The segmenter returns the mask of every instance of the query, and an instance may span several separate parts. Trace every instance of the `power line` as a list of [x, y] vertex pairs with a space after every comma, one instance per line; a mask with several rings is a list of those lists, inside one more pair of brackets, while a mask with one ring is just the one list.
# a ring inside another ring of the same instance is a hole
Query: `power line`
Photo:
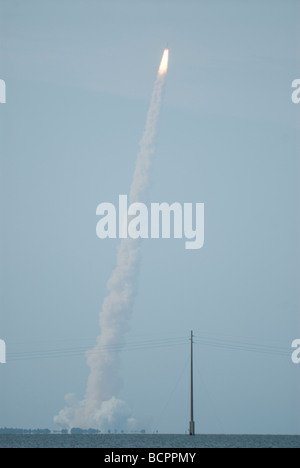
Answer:
[[[99, 351], [93, 351], [92, 345], [88, 346], [84, 346], [68, 348], [63, 348], [43, 350], [36, 350], [20, 352], [11, 352], [7, 354], [7, 360], [11, 362], [23, 360], [70, 357], [83, 356], [87, 353], [98, 353]], [[121, 343], [114, 345], [104, 346], [100, 349], [100, 352], [116, 352], [137, 350], [163, 348], [186, 345], [186, 338], [174, 338], [176, 339], [151, 340], [127, 343]]]
[[[114, 353], [118, 353], [125, 351], [133, 351], [186, 346], [189, 342], [186, 337], [173, 337], [175, 338], [155, 339], [143, 340], [120, 343], [108, 346], [103, 346], [100, 350], [93, 351], [94, 344], [90, 341], [90, 343], [85, 345], [65, 347], [58, 347], [51, 349], [34, 349], [29, 351], [7, 352], [7, 362], [13, 362], [27, 360], [39, 359], [68, 358], [84, 356], [88, 353], [105, 353], [109, 352]], [[239, 351], [280, 356], [290, 356], [290, 348], [287, 347], [251, 342], [247, 340], [222, 338], [218, 338], [210, 335], [195, 335], [194, 340], [195, 345], [216, 348], [220, 348], [235, 351]]]
[[220, 348], [239, 351], [252, 352], [264, 354], [278, 355], [282, 356], [286, 356], [290, 355], [290, 348], [286, 347], [257, 343], [253, 343], [245, 341], [235, 340], [221, 339], [210, 337], [201, 336], [197, 336], [194, 343], [204, 346], [208, 346], [216, 348]]

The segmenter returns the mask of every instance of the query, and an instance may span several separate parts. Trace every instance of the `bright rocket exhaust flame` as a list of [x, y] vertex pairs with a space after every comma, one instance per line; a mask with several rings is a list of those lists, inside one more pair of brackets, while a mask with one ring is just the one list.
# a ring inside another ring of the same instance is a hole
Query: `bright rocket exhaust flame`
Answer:
[[162, 57], [158, 73], [160, 74], [158, 75], [163, 75], [167, 72], [168, 68], [169, 54], [169, 50], [167, 49], [165, 49]]

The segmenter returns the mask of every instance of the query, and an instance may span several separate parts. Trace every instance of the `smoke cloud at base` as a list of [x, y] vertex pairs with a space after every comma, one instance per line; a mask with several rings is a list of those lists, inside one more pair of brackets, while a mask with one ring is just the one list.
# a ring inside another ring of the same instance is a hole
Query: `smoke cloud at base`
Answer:
[[[75, 396], [71, 394], [65, 397], [67, 406], [54, 418], [54, 422], [63, 427], [71, 428], [78, 427], [85, 429], [93, 428], [103, 431], [116, 429], [126, 431], [131, 431], [137, 429], [137, 424], [128, 405], [117, 397], [120, 393], [122, 382], [120, 374], [120, 353], [125, 343], [126, 333], [128, 332], [135, 296], [137, 291], [136, 282], [138, 274], [140, 261], [140, 240], [123, 239], [118, 249], [117, 264], [108, 282], [108, 295], [104, 300], [99, 319], [101, 333], [94, 348], [87, 353], [87, 363], [90, 368], [90, 373], [87, 384], [85, 399], [81, 401], [76, 400]], [[130, 192], [130, 202], [146, 202], [150, 181], [150, 177], [158, 120], [160, 112], [167, 67], [168, 55], [165, 50], [154, 87], [144, 133], [141, 142]]]
[[86, 411], [88, 404], [88, 400], [78, 401], [73, 393], [65, 396], [65, 400], [68, 406], [62, 410], [60, 412], [54, 419], [55, 423], [64, 428], [80, 428], [84, 430], [91, 429], [98, 429], [104, 432], [115, 430], [129, 432], [137, 430], [137, 422], [131, 415], [131, 411], [129, 407], [125, 402], [114, 397], [107, 401], [103, 401], [100, 405], [95, 402], [94, 406], [97, 407], [92, 415], [88, 419], [87, 416]]

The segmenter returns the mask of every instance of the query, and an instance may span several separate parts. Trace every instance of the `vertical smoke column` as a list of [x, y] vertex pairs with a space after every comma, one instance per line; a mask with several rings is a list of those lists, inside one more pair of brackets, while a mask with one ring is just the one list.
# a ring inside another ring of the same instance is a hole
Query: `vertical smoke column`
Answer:
[[[112, 398], [119, 389], [118, 363], [119, 359], [118, 353], [109, 351], [111, 346], [123, 346], [125, 334], [128, 330], [128, 322], [130, 318], [135, 294], [135, 284], [139, 261], [139, 242], [131, 239], [123, 239], [118, 251], [117, 265], [108, 283], [109, 295], [104, 301], [100, 317], [101, 334], [98, 338], [97, 346], [88, 354], [88, 363], [91, 369], [90, 377], [88, 381], [86, 397], [88, 402], [97, 407], [102, 402]], [[168, 63], [168, 50], [165, 49], [155, 84], [149, 109], [144, 133], [140, 145], [140, 149], [137, 159], [135, 171], [130, 192], [130, 203], [145, 201], [149, 184], [149, 178], [159, 115], [161, 106], [162, 94]]]
[[[104, 300], [99, 319], [100, 323], [101, 333], [94, 348], [87, 353], [87, 362], [90, 368], [85, 400], [79, 403], [69, 402], [72, 406], [61, 411], [55, 419], [57, 423], [71, 427], [95, 427], [104, 430], [111, 424], [116, 424], [124, 430], [130, 421], [130, 411], [126, 404], [117, 398], [122, 383], [119, 375], [120, 361], [120, 352], [125, 343], [125, 335], [128, 330], [136, 291], [136, 282], [140, 259], [140, 241], [126, 238], [122, 240], [118, 251], [117, 264], [108, 283], [109, 294]], [[155, 147], [154, 146], [166, 74], [168, 66], [169, 51], [165, 48], [159, 69], [152, 96], [144, 133], [140, 143], [140, 147], [130, 192], [130, 203], [146, 201], [149, 185], [151, 165]]]

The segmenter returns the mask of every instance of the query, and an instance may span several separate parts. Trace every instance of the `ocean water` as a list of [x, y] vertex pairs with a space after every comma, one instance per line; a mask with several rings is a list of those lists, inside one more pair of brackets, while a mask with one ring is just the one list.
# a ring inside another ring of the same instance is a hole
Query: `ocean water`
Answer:
[[201, 435], [193, 437], [180, 435], [0, 435], [0, 448], [103, 448], [108, 449], [129, 448], [150, 448], [173, 449], [214, 448], [300, 448], [300, 436], [262, 435]]

